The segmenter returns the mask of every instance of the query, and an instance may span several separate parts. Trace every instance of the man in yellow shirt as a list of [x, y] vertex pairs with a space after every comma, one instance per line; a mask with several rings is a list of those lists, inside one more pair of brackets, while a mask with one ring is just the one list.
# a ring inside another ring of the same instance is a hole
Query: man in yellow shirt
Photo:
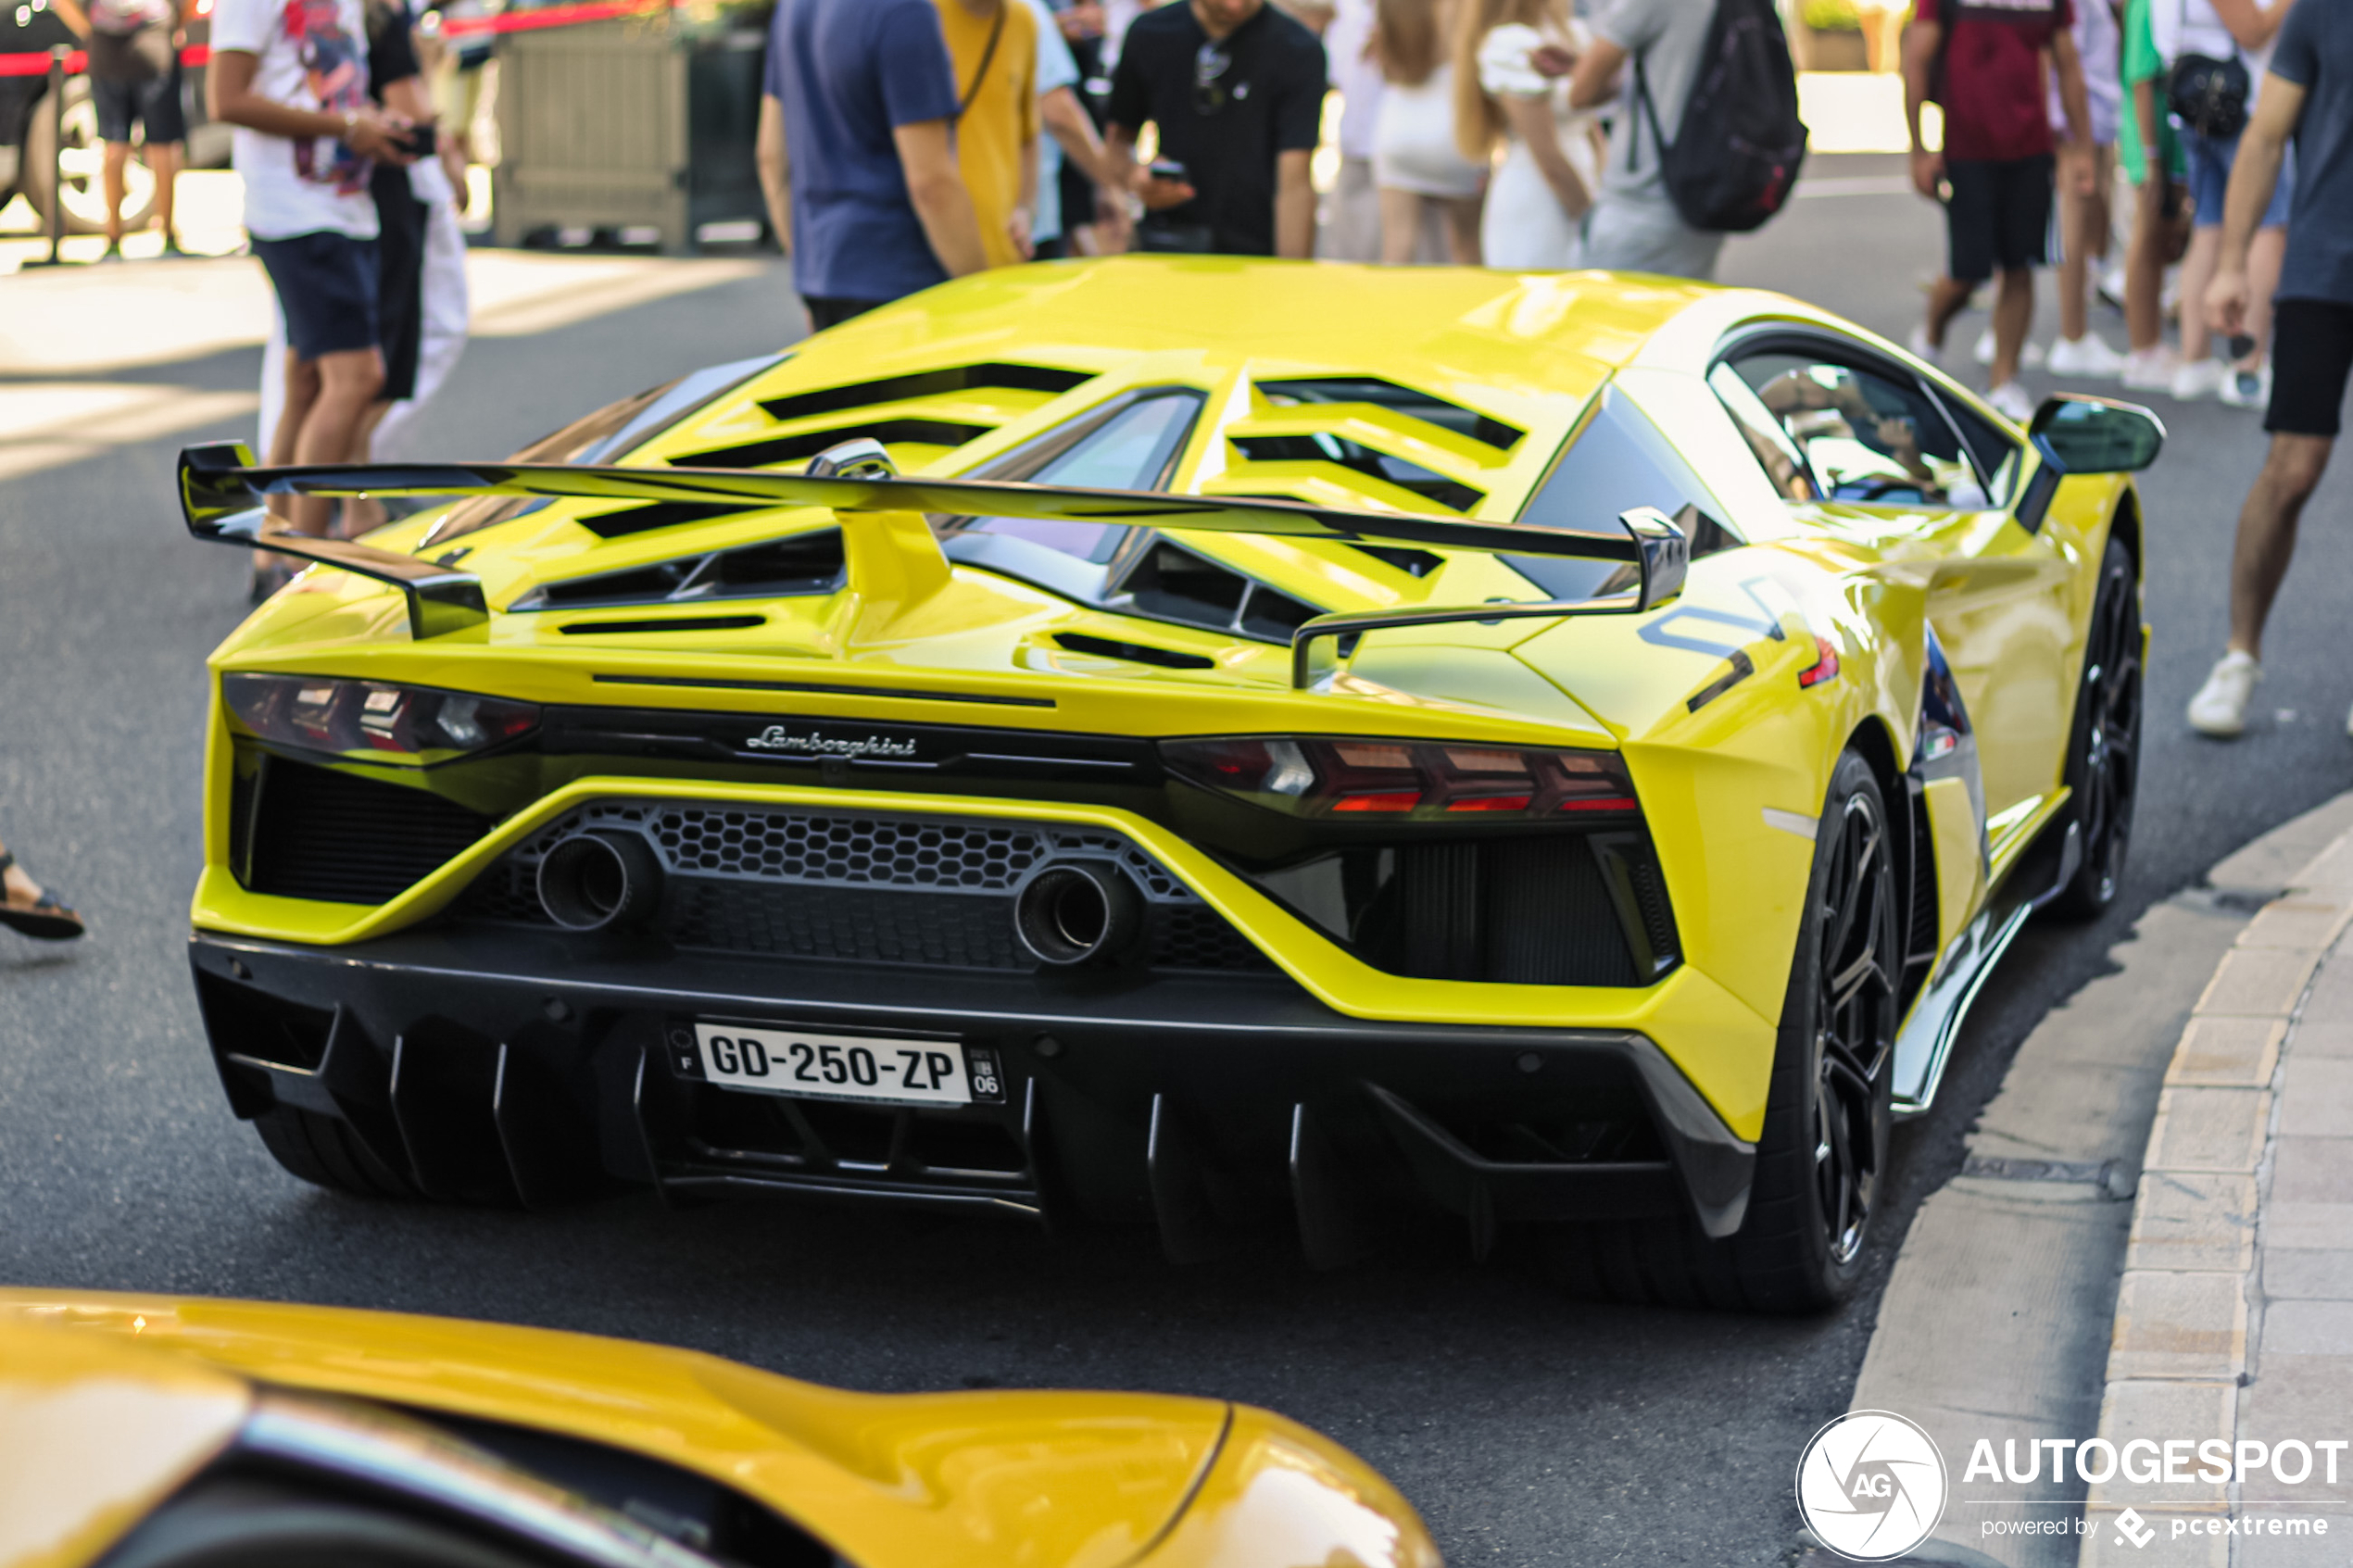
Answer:
[[959, 163], [975, 209], [988, 266], [1013, 265], [1028, 259], [1037, 192], [1039, 120], [1036, 85], [1036, 24], [1028, 7], [1010, 0], [936, 0], [956, 76], [960, 108], [955, 129]]

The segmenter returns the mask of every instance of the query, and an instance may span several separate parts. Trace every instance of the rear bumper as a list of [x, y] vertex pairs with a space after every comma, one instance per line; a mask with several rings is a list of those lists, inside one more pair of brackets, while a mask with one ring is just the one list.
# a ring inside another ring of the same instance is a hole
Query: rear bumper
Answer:
[[[1711, 1235], [1730, 1235], [1744, 1214], [1754, 1155], [1651, 1039], [1629, 1030], [1436, 1025], [1362, 1020], [1328, 1009], [1287, 976], [1154, 974], [1147, 984], [1108, 987], [1078, 978], [625, 952], [530, 930], [452, 933], [427, 927], [328, 948], [197, 932], [191, 957], [212, 1048], [233, 1109], [246, 1118], [282, 1102], [346, 1121], [384, 1161], [434, 1196], [558, 1203], [627, 1183], [653, 1185], [668, 1201], [752, 1190], [1021, 1214], [1053, 1223], [1134, 1220], [1157, 1223], [1174, 1256], [1214, 1250], [1223, 1230], [1284, 1215], [1314, 1261], [1343, 1261], [1411, 1210], [1454, 1215], [1482, 1248], [1499, 1222], [1693, 1215]], [[701, 1082], [687, 1025], [698, 1019], [956, 1040], [997, 1051], [1006, 1089], [1002, 1104], [907, 1110], [739, 1093]]]

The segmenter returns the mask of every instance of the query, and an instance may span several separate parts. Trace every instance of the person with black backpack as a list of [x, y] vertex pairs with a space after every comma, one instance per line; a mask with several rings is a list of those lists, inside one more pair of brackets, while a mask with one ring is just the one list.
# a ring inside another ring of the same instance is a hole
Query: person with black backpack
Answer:
[[[1921, 194], [1944, 205], [1948, 234], [1947, 273], [1931, 288], [1926, 321], [1913, 333], [1912, 352], [1934, 362], [1951, 320], [1965, 307], [1977, 286], [2000, 272], [1993, 321], [1995, 343], [1987, 399], [1996, 410], [2022, 424], [2033, 414], [2034, 401], [2016, 379], [2034, 306], [2033, 268], [2045, 264], [2055, 188], [2055, 141], [2046, 105], [2045, 69], [2054, 73], [2068, 126], [2070, 173], [2078, 190], [2087, 190], [2095, 167], [2086, 89], [2072, 33], [2073, 0], [1919, 0], [1904, 62], [1914, 183]], [[1943, 149], [1931, 153], [1921, 141], [1921, 107], [1932, 100], [1944, 112]]]
[[1576, 61], [1568, 99], [1574, 108], [1592, 108], [1623, 90], [1624, 100], [1614, 120], [1601, 193], [1586, 221], [1584, 260], [1587, 266], [1712, 280], [1725, 234], [1756, 229], [1787, 203], [1806, 151], [1806, 130], [1798, 114], [1794, 70], [1772, 0], [1614, 0], [1596, 20], [1594, 44]]

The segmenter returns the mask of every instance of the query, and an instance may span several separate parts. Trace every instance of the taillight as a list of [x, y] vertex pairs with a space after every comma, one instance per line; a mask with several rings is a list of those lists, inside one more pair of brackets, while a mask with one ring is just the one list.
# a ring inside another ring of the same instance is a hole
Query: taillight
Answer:
[[1346, 819], [1490, 822], [1633, 814], [1638, 806], [1621, 758], [1611, 752], [1333, 737], [1233, 737], [1162, 742], [1161, 752], [1170, 771], [1191, 782], [1292, 815]]
[[356, 756], [384, 762], [418, 764], [482, 750], [529, 732], [540, 720], [536, 705], [458, 692], [324, 677], [235, 673], [223, 676], [223, 700], [245, 728], [261, 739], [313, 751]]

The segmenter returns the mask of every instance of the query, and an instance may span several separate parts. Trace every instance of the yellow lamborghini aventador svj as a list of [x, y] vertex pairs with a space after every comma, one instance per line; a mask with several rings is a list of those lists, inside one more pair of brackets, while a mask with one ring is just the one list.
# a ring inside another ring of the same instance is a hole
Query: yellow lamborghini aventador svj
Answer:
[[995, 271], [924, 294], [776, 354], [699, 371], [583, 418], [510, 459], [365, 469], [258, 470], [234, 446], [185, 454], [181, 501], [197, 537], [245, 546], [287, 495], [401, 495], [431, 503], [357, 545], [274, 536], [314, 565], [217, 651], [194, 975], [229, 1102], [297, 1176], [377, 1197], [551, 1205], [635, 1183], [672, 1198], [750, 1191], [1154, 1225], [1178, 1259], [1277, 1215], [1318, 1264], [1347, 1261], [1401, 1224], [1452, 1223], [1483, 1251], [1504, 1226], [1538, 1225], [1597, 1289], [1776, 1311], [1823, 1305], [1848, 1288], [1878, 1197], [1892, 1120], [1931, 1103], [1963, 1010], [2033, 908], [2095, 912], [2115, 896], [2137, 787], [2143, 531], [2131, 481], [2164, 435], [2142, 409], [2055, 397], [2023, 431], [1888, 343], [1786, 297], [1647, 279], [1138, 257]]

